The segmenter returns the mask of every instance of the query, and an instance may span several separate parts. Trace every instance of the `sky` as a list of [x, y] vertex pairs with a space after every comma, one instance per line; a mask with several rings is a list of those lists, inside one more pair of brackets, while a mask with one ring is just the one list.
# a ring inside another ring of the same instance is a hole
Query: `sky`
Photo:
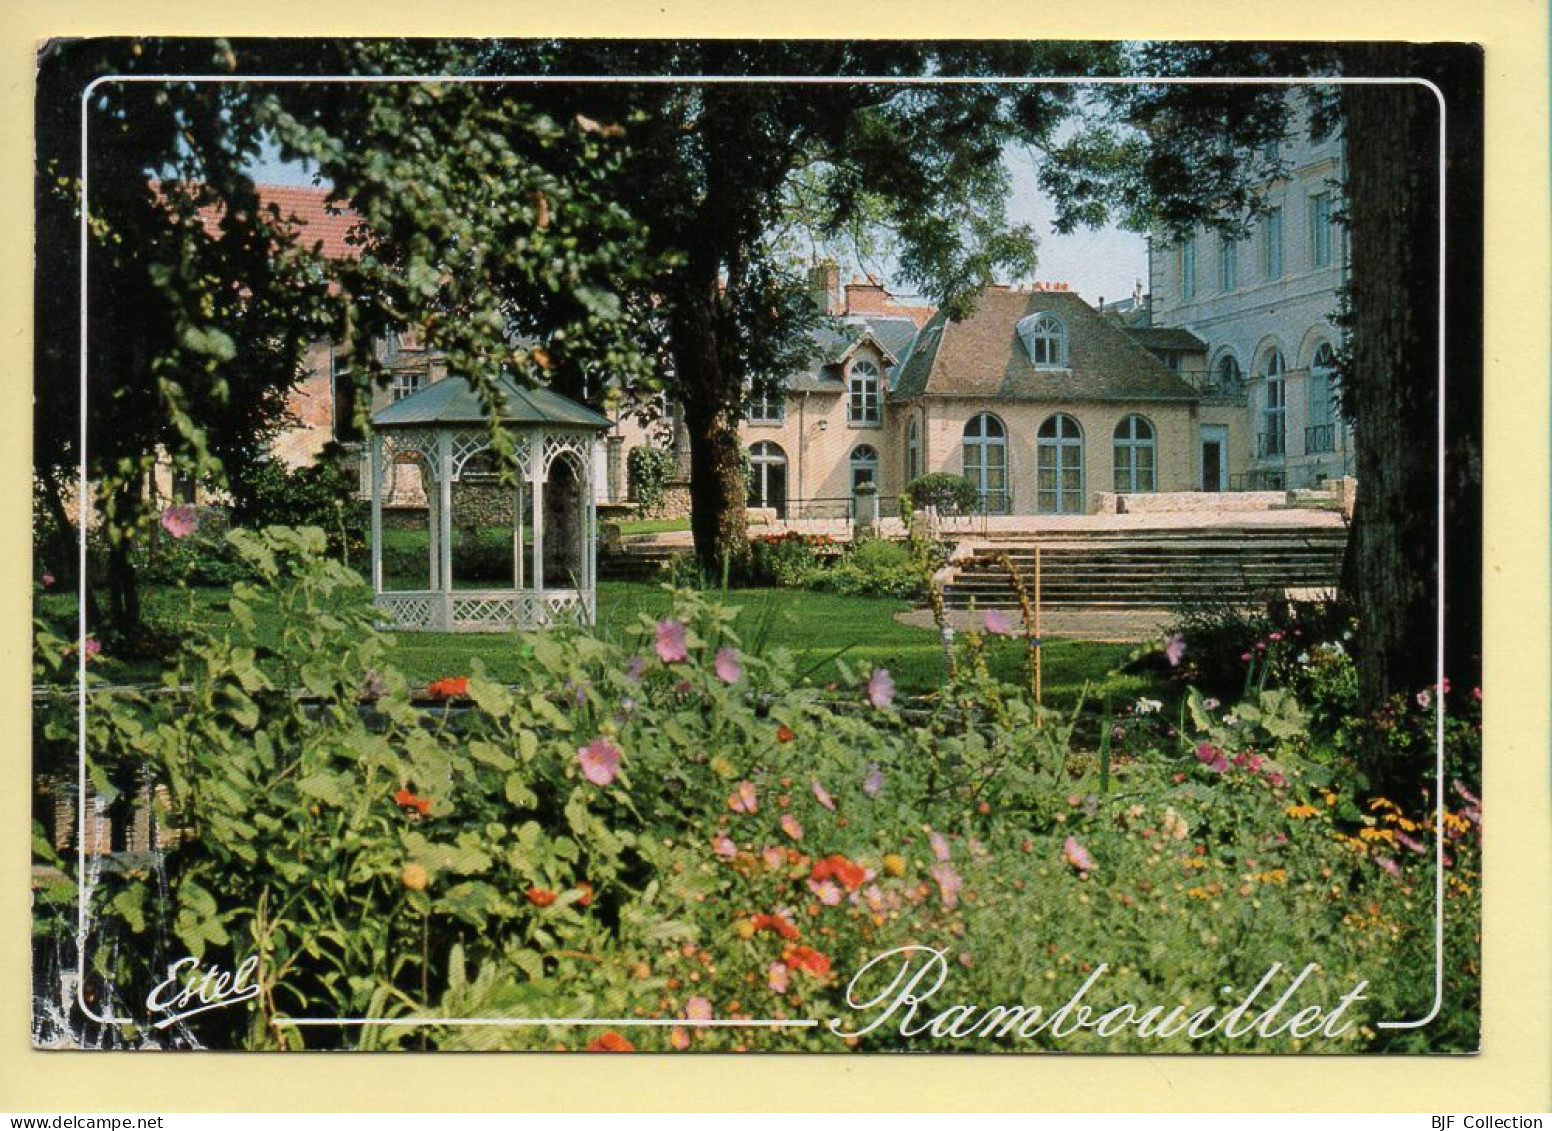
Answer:
[[[1061, 236], [1053, 230], [1054, 207], [1037, 186], [1033, 156], [1020, 147], [1010, 147], [1003, 156], [1011, 177], [1009, 216], [1012, 221], [1032, 225], [1040, 239], [1038, 266], [1032, 279], [1005, 281], [1064, 283], [1092, 304], [1130, 297], [1139, 279], [1146, 290], [1148, 281], [1146, 242], [1143, 236], [1111, 226]], [[260, 184], [307, 185], [314, 183], [308, 167], [281, 161], [273, 150], [268, 152], [250, 168], [253, 176]]]

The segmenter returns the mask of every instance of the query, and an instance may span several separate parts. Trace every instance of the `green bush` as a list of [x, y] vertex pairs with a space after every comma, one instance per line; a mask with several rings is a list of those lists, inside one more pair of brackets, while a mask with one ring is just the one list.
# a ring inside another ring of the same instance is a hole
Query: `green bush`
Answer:
[[268, 459], [243, 465], [232, 475], [232, 525], [257, 529], [271, 526], [316, 527], [326, 532], [329, 552], [349, 564], [365, 562], [369, 504], [356, 496], [359, 490], [358, 470], [352, 457], [346, 457], [337, 446], [327, 446], [312, 464], [293, 469], [276, 460]]
[[675, 456], [667, 450], [646, 446], [639, 446], [631, 449], [627, 457], [627, 477], [630, 496], [638, 505], [643, 515], [653, 511], [662, 504], [667, 486], [677, 472], [677, 462]]
[[913, 508], [935, 507], [941, 510], [952, 512], [972, 512], [978, 510], [981, 504], [980, 492], [974, 483], [962, 476], [949, 473], [935, 472], [917, 477], [907, 485], [904, 493]]
[[846, 596], [892, 597], [915, 601], [925, 598], [927, 580], [906, 544], [879, 539], [863, 539], [831, 565], [814, 570], [806, 577], [809, 587]]

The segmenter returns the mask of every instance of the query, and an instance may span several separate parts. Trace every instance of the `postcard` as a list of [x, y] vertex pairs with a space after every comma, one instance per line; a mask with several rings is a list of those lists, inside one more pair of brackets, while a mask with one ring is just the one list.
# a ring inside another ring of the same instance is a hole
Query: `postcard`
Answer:
[[149, 39], [55, 40], [38, 55], [33, 560], [33, 1044], [37, 1049], [1020, 1054], [1469, 1054], [1481, 1047], [1482, 619], [1484, 53], [1474, 44], [1393, 42]]

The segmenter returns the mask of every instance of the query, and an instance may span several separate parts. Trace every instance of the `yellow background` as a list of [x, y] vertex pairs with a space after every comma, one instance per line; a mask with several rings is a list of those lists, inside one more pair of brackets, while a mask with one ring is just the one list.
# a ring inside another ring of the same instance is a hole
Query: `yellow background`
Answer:
[[[0, 375], [7, 412], [0, 419], [0, 524], [12, 548], [0, 561], [0, 671], [4, 678], [6, 821], [0, 852], [0, 1111], [508, 1110], [601, 1107], [665, 1109], [1216, 1110], [1546, 1111], [1552, 1100], [1551, 814], [1548, 775], [1548, 310], [1548, 33], [1546, 0], [1268, 3], [1183, 0], [1044, 5], [1026, 0], [897, 1], [876, 5], [800, 0], [739, 8], [696, 0], [550, 0], [546, 4], [380, 1], [366, 5], [295, 2], [179, 4], [142, 0], [1, 0], [0, 131], [7, 223], [0, 225], [0, 291], [8, 365]], [[29, 528], [31, 105], [34, 47], [44, 37], [89, 35], [520, 35], [553, 35], [1086, 38], [1330, 38], [1476, 41], [1487, 48], [1486, 770], [1487, 823], [1484, 1053], [1458, 1058], [1231, 1058], [875, 1057], [695, 1058], [554, 1056], [166, 1055], [39, 1053], [28, 1048], [28, 562], [20, 542]]]

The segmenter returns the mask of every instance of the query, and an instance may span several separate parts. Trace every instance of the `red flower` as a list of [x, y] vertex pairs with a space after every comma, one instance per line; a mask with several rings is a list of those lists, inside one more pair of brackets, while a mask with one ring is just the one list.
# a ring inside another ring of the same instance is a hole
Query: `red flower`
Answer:
[[795, 740], [795, 732], [790, 728], [784, 724], [777, 726], [776, 734], [777, 740], [781, 743], [789, 743]]
[[450, 699], [467, 695], [468, 691], [468, 677], [448, 677], [434, 681], [428, 685], [427, 692], [432, 698], [441, 699]]
[[607, 1030], [586, 1046], [587, 1051], [596, 1052], [628, 1052], [635, 1051], [635, 1047], [631, 1042], [614, 1030]]
[[577, 884], [577, 890], [581, 893], [576, 902], [579, 906], [584, 907], [590, 906], [594, 899], [595, 895], [595, 890], [593, 886], [590, 882], [583, 880]]
[[535, 887], [529, 887], [525, 893], [530, 902], [540, 907], [547, 907], [554, 903], [558, 897], [556, 891]]
[[762, 914], [753, 915], [751, 922], [755, 931], [770, 930], [775, 932], [788, 941], [792, 941], [801, 937], [798, 929], [779, 914]]
[[831, 961], [828, 956], [805, 945], [801, 945], [789, 948], [783, 952], [782, 961], [791, 968], [804, 970], [818, 977], [825, 977], [831, 970]]
[[849, 891], [856, 891], [867, 879], [866, 870], [860, 865], [847, 859], [844, 855], [833, 854], [818, 861], [813, 867], [810, 880], [817, 883], [832, 879], [838, 881]]
[[417, 796], [407, 788], [401, 788], [394, 796], [394, 801], [400, 806], [408, 810], [416, 810], [422, 815], [428, 815], [432, 803], [430, 799]]

